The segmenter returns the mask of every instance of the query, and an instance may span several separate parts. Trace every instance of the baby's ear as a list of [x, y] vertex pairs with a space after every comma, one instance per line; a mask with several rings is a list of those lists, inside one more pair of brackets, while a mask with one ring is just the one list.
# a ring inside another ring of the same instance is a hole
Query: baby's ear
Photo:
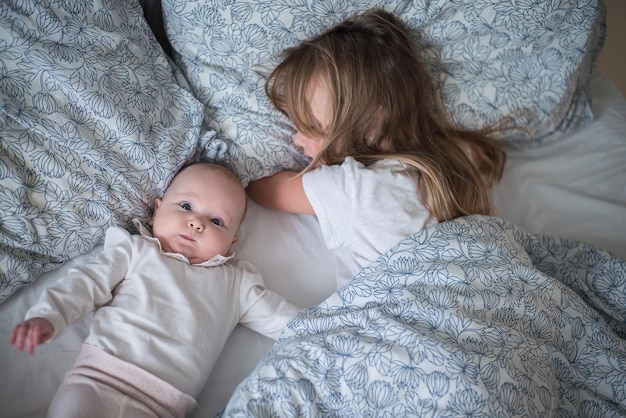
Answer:
[[154, 202], [153, 208], [153, 212], [151, 217], [148, 222], [149, 225], [152, 226], [154, 222], [154, 218], [157, 210], [160, 206], [162, 202], [163, 201], [159, 198], [156, 198]]
[[231, 244], [233, 244], [239, 240], [239, 237], [236, 235], [235, 235]]

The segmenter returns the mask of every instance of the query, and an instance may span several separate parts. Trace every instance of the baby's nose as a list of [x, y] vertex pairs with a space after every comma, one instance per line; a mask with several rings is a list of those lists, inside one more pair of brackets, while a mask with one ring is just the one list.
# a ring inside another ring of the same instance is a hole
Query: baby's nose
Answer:
[[188, 221], [188, 227], [192, 228], [198, 231], [198, 232], [202, 232], [203, 228], [204, 229], [202, 224], [200, 221], [196, 220], [192, 220]]

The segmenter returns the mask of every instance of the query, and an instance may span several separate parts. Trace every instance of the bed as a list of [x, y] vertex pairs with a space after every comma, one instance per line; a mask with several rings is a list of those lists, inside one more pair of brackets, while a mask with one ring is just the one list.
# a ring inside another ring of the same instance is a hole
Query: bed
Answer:
[[0, 417], [42, 417], [53, 394], [73, 362], [88, 331], [89, 316], [29, 357], [8, 345], [8, 334], [45, 287], [64, 277], [66, 270], [98, 253], [105, 228], [115, 224], [132, 229], [131, 219], [149, 217], [149, 205], [183, 163], [194, 158], [217, 160], [234, 168], [244, 184], [282, 169], [301, 167], [305, 161], [289, 141], [291, 127], [264, 98], [261, 82], [281, 50], [366, 7], [386, 7], [416, 29], [415, 36], [452, 116], [458, 123], [475, 128], [504, 118], [518, 129], [500, 137], [508, 157], [502, 181], [491, 190], [495, 217], [470, 216], [414, 232], [345, 284], [334, 280], [341, 254], [327, 250], [314, 217], [291, 215], [265, 209], [251, 201], [234, 252], [260, 268], [268, 286], [303, 308], [276, 342], [237, 326], [200, 396], [195, 416], [606, 416], [626, 415], [626, 99], [594, 66], [604, 41], [606, 9], [600, 0], [533, 2], [523, 0], [427, 1], [218, 1], [204, 0], [122, 1], [108, 0], [28, 2], [10, 0], [0, 3], [0, 341]]

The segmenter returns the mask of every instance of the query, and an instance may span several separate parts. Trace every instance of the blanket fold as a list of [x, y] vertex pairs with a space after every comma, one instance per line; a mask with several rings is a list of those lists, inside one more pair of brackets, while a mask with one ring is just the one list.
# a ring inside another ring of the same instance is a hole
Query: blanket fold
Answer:
[[581, 416], [626, 417], [626, 341], [623, 337], [626, 290], [626, 261], [585, 243], [533, 235], [503, 220], [484, 216], [469, 216], [437, 225], [410, 236], [379, 258], [321, 304], [294, 317], [277, 343], [248, 378], [241, 383], [221, 415], [226, 416], [347, 416], [362, 417], [401, 416], [552, 417]]

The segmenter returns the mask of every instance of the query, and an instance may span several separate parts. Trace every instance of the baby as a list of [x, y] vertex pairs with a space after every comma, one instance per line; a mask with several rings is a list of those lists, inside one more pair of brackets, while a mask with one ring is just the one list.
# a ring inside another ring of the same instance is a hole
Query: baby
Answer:
[[27, 312], [25, 320], [13, 329], [9, 342], [32, 355], [36, 346], [57, 337], [67, 327], [93, 311], [90, 331], [76, 362], [53, 398], [48, 413], [49, 417], [173, 416], [184, 417], [196, 407], [195, 398], [202, 389], [230, 333], [238, 322], [273, 339], [299, 309], [274, 292], [265, 289], [261, 275], [250, 263], [234, 260], [229, 252], [245, 213], [246, 194], [238, 179], [226, 168], [210, 163], [195, 163], [184, 168], [175, 176], [162, 197], [155, 200], [151, 234], [135, 220], [141, 235], [131, 235], [121, 228], [113, 227], [106, 232], [103, 252], [92, 261], [78, 267], [45, 291], [36, 305]]

